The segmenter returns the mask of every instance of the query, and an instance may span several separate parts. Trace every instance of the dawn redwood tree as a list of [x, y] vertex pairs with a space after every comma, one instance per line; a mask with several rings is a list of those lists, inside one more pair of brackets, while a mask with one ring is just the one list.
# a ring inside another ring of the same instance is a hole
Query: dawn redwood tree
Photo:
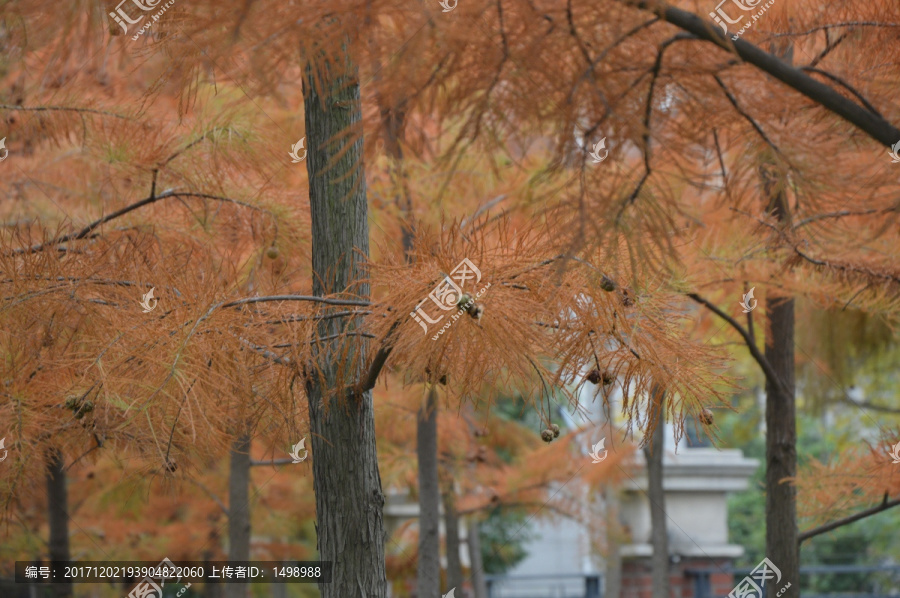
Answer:
[[[320, 338], [338, 337], [334, 340], [314, 343], [315, 372], [307, 381], [316, 501], [318, 543], [321, 560], [334, 562], [332, 583], [319, 585], [324, 598], [385, 598], [387, 594], [383, 514], [384, 496], [378, 467], [371, 388], [361, 389], [360, 384], [366, 374], [357, 355], [365, 355], [369, 344], [361, 337], [342, 355], [342, 334], [352, 334], [361, 328], [360, 318], [322, 320], [317, 329]], [[310, 149], [307, 161], [312, 232], [313, 293], [317, 296], [348, 293], [365, 301], [370, 295], [364, 260], [368, 256], [369, 238], [368, 209], [362, 147], [360, 91], [357, 68], [350, 53], [349, 44], [342, 42], [340, 50], [311, 56], [304, 77], [306, 131]]]
[[[700, 240], [716, 250], [724, 237], [744, 249], [758, 242], [747, 223], [769, 230], [772, 223], [747, 200], [758, 201], [743, 155], [748, 139], [790, 164], [791, 205], [799, 204], [797, 225], [766, 238], [785, 265], [796, 261], [843, 280], [820, 287], [820, 279], [773, 277], [774, 283], [819, 301], [849, 300], [861, 279], [875, 283], [861, 297], [885, 312], [897, 311], [887, 298], [897, 279], [891, 266], [849, 243], [851, 224], [867, 230], [867, 239], [895, 246], [879, 232], [880, 219], [893, 214], [894, 184], [873, 166], [870, 143], [857, 130], [887, 146], [898, 140], [890, 65], [897, 59], [882, 52], [897, 16], [895, 4], [805, 6], [792, 24], [774, 11], [765, 17], [811, 54], [807, 65], [793, 67], [749, 41], [766, 34], [757, 27], [733, 45], [712, 22], [663, 3], [617, 1], [540, 5], [524, 1], [460, 5], [451, 13], [384, 2], [310, 3], [301, 19], [293, 2], [259, 2], [242, 5], [177, 4], [177, 19], [164, 19], [133, 48], [166, 50], [166, 64], [148, 78], [160, 84], [127, 96], [114, 95], [108, 106], [85, 100], [84, 110], [122, 109], [166, 92], [165, 82], [176, 82], [173, 103], [184, 109], [201, 86], [193, 74], [215, 69], [255, 90], [279, 90], [296, 64], [297, 45], [323, 44], [304, 83], [321, 85], [319, 116], [306, 105], [313, 226], [313, 294], [340, 293], [362, 296], [369, 273], [356, 269], [356, 250], [369, 257], [358, 220], [365, 207], [361, 133], [338, 128], [363, 123], [358, 96], [321, 100], [361, 86], [343, 70], [347, 30], [378, 34], [397, 55], [384, 63], [383, 85], [426, 90], [408, 107], [438, 139], [442, 123], [453, 136], [444, 186], [429, 195], [440, 201], [466, 151], [481, 156], [516, 199], [510, 212], [466, 238], [449, 226], [421, 234], [415, 265], [399, 265], [379, 255], [382, 288], [369, 333], [360, 319], [326, 313], [315, 335], [251, 332], [255, 351], [276, 363], [285, 361], [275, 349], [314, 342], [316, 363], [305, 370], [310, 351], [296, 347], [292, 362], [301, 373], [320, 423], [341, 424], [340, 408], [362, 405], [390, 348], [392, 365], [427, 379], [428, 372], [449, 373], [454, 397], [470, 396], [488, 383], [507, 383], [498, 370], [539, 385], [581, 371], [590, 335], [609, 335], [616, 347], [601, 357], [644, 391], [649, 379], [693, 377], [712, 362], [690, 358], [703, 352], [672, 331], [672, 318], [660, 308], [673, 298], [655, 282], [674, 278], [673, 288], [723, 285], [721, 280], [694, 281], [709, 265], [696, 252], [688, 273], [666, 261], [675, 242]], [[37, 84], [23, 77], [3, 111], [39, 115], [18, 121], [7, 144], [17, 153], [56, 130], [59, 143], [80, 127], [61, 127], [53, 117], [57, 92], [42, 87], [48, 80], [79, 97], [107, 97], [90, 85], [130, 66], [124, 35], [113, 41], [99, 15], [83, 13], [81, 3], [7, 2], [11, 22], [51, 26], [50, 15], [66, 25], [62, 35], [29, 36], [26, 29], [9, 29], [2, 41], [43, 68]], [[170, 132], [164, 127], [132, 128], [109, 115], [116, 125], [85, 124], [85, 131], [103, 133], [93, 146], [98, 164], [128, 163], [127, 169], [103, 172], [94, 164], [81, 165], [86, 183], [63, 175], [40, 190], [66, 206], [97, 195], [119, 207], [150, 186], [149, 205], [164, 198], [186, 202], [196, 198], [155, 193], [159, 171], [161, 188], [238, 186], [206, 174], [251, 170], [268, 197], [283, 200], [286, 183], [270, 183], [260, 157], [250, 170], [254, 151], [216, 153], [226, 164], [194, 162], [171, 174], [170, 152], [147, 131]], [[465, 320], [430, 346], [389, 316], [409, 313], [446, 270], [466, 256], [475, 256], [494, 285], [478, 324]], [[251, 313], [249, 296], [226, 303], [198, 282], [183, 300], [196, 308], [185, 347], [196, 347], [216, 334], [204, 326], [229, 309], [211, 328], [231, 331], [272, 314]], [[634, 156], [561, 174], [553, 148], [570, 147], [573, 127], [589, 146], [605, 135]], [[723, 394], [705, 383], [672, 385], [673, 409], [679, 417]], [[323, 464], [314, 465], [324, 493], [330, 463], [348, 463], [367, 439], [319, 447]], [[82, 73], [71, 66], [73, 27], [94, 53], [93, 69]], [[178, 367], [202, 361], [169, 345], [171, 369], [161, 380], [185, 382]], [[550, 156], [514, 153], [509, 161], [493, 160], [493, 150], [527, 146], [551, 147]], [[113, 232], [91, 226], [67, 242], [82, 252], [96, 236]], [[370, 356], [363, 332], [380, 342], [372, 377], [357, 369]], [[8, 195], [51, 203], [25, 184], [7, 184]], [[147, 330], [163, 341], [182, 329], [168, 320]], [[184, 147], [224, 144], [226, 126]], [[806, 244], [824, 240], [799, 237], [808, 229], [834, 241], [811, 253]], [[530, 357], [549, 357], [563, 365], [557, 378]], [[216, 209], [205, 201], [193, 216], [204, 227]], [[773, 273], [761, 262], [745, 278], [769, 280]], [[615, 292], [600, 293], [606, 272], [620, 283]], [[335, 33], [320, 26], [338, 16], [347, 27]], [[128, 302], [127, 295], [104, 294], [91, 300]], [[678, 371], [678, 359], [692, 362], [697, 372]], [[331, 337], [347, 333], [361, 343], [352, 345]], [[846, 206], [845, 189], [856, 189], [852, 210]], [[629, 406], [628, 416], [647, 410], [647, 402]], [[7, 261], [3, 274], [14, 280], [18, 269]], [[560, 323], [558, 315], [572, 309], [578, 318]], [[55, 164], [43, 159], [30, 178]], [[364, 380], [359, 395], [348, 390], [354, 380]], [[178, 433], [172, 449], [183, 448], [186, 438]], [[10, 84], [25, 69], [12, 69], [7, 77]], [[121, 197], [109, 187], [126, 180]], [[725, 203], [739, 212], [722, 217]], [[856, 68], [857, 58], [878, 69]], [[333, 94], [332, 80], [348, 83]], [[344, 417], [367, 417], [351, 408]], [[37, 158], [54, 156], [45, 146]], [[198, 166], [205, 178], [190, 177]], [[546, 183], [560, 173], [563, 183]]]

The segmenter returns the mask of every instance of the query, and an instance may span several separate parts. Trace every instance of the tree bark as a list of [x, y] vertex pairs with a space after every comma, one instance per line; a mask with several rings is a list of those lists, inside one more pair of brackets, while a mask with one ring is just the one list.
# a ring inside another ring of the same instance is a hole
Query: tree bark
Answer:
[[[251, 527], [249, 496], [250, 468], [250, 456], [249, 452], [251, 441], [249, 434], [245, 433], [235, 440], [230, 453], [229, 488], [229, 495], [228, 560], [232, 562], [249, 560]], [[247, 598], [248, 583], [229, 583], [225, 585], [225, 598]]]
[[[794, 338], [794, 302], [792, 298], [779, 295], [771, 287], [766, 296], [766, 310], [767, 320], [764, 355], [770, 366], [772, 376], [766, 376], [766, 555], [782, 572], [782, 583], [792, 583], [781, 598], [796, 598], [800, 596], [799, 550], [796, 502], [796, 487], [786, 479], [795, 477], [797, 471]], [[784, 187], [786, 183], [783, 175], [777, 171], [772, 163], [762, 163], [760, 170], [768, 210], [778, 221], [780, 226], [787, 228], [791, 227], [791, 215]], [[790, 61], [791, 49], [789, 45], [779, 49], [773, 47], [773, 53], [783, 55]], [[772, 595], [781, 588], [774, 588], [768, 593]]]
[[476, 518], [472, 517], [468, 520], [467, 532], [468, 530], [467, 542], [470, 555], [471, 577], [473, 588], [474, 598], [487, 598], [487, 588], [483, 566], [479, 529], [479, 523]]
[[422, 598], [440, 597], [440, 548], [439, 527], [440, 515], [439, 511], [440, 495], [437, 454], [437, 392], [433, 384], [429, 386], [424, 404], [419, 409], [417, 420], [417, 445], [419, 496], [419, 532], [417, 578], [417, 596]]
[[669, 558], [667, 524], [663, 483], [663, 466], [665, 431], [665, 392], [654, 387], [652, 391], [656, 405], [656, 414], [657, 422], [652, 434], [651, 443], [643, 448], [647, 465], [648, 489], [648, 497], [650, 504], [651, 526], [651, 541], [653, 552], [651, 558], [652, 598], [668, 598], [669, 576]]
[[619, 507], [620, 503], [617, 489], [611, 483], [604, 486], [604, 503], [607, 543], [608, 549], [605, 561], [604, 598], [620, 598], [622, 586], [622, 561], [620, 545], [622, 532], [619, 520]]
[[[47, 489], [49, 540], [48, 544], [51, 567], [59, 571], [63, 570], [61, 563], [70, 560], [70, 553], [68, 523], [67, 488], [63, 454], [54, 449], [48, 454], [48, 466], [46, 475]], [[52, 595], [56, 598], [71, 598], [73, 594], [73, 587], [71, 582], [52, 583]]]
[[[781, 598], [796, 598], [800, 596], [800, 553], [797, 524], [797, 488], [786, 479], [797, 476], [797, 426], [794, 399], [794, 300], [788, 297], [778, 296], [770, 291], [766, 296], [766, 314], [767, 318], [765, 355], [777, 379], [766, 377], [766, 555], [781, 571], [782, 579], [792, 584]], [[763, 166], [762, 171], [763, 181], [769, 200], [769, 210], [783, 225], [790, 226], [790, 214], [785, 194], [777, 179]]]
[[459, 519], [455, 506], [455, 493], [451, 479], [447, 490], [443, 495], [445, 530], [445, 540], [447, 564], [447, 589], [456, 588], [455, 598], [467, 598], [462, 586], [463, 582], [462, 567], [460, 557]]
[[784, 581], [793, 584], [781, 598], [799, 598], [799, 558], [798, 529], [796, 515], [796, 487], [786, 479], [796, 476], [796, 432], [794, 386], [794, 299], [779, 297], [771, 297], [771, 293], [765, 298], [768, 320], [765, 355], [782, 382], [767, 380], [766, 425], [766, 555], [781, 571]]
[[[319, 559], [333, 562], [332, 583], [319, 585], [322, 598], [386, 598], [383, 508], [384, 500], [377, 460], [374, 418], [371, 392], [355, 393], [355, 382], [363, 376], [363, 359], [368, 348], [365, 339], [354, 335], [314, 344], [316, 368], [307, 378]], [[351, 293], [363, 299], [370, 295], [362, 261], [369, 255], [369, 236], [358, 74], [347, 44], [332, 56], [316, 55], [304, 74], [306, 132], [309, 146], [307, 160], [312, 231], [313, 292], [317, 297], [333, 292]], [[359, 317], [323, 319], [317, 328], [320, 338], [353, 331], [359, 326]]]

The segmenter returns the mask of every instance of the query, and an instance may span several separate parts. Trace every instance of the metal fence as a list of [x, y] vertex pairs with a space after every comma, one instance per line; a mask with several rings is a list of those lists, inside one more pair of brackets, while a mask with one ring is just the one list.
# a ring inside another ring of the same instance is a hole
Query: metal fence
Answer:
[[[877, 566], [851, 565], [819, 565], [801, 567], [800, 586], [803, 598], [900, 598], [900, 566], [891, 565]], [[488, 598], [604, 598], [602, 576], [598, 574], [570, 574], [566, 575], [540, 575], [518, 576], [487, 575]], [[693, 598], [725, 598], [724, 595], [713, 595], [710, 575], [723, 571], [711, 569], [689, 569], [684, 572], [693, 580]], [[731, 569], [736, 584], [752, 569]]]

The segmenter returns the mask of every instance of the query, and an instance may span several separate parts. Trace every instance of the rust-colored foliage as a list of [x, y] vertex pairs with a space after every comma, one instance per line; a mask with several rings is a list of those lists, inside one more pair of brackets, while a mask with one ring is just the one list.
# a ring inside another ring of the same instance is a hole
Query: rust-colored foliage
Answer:
[[[582, 384], [606, 400], [605, 385], [585, 380], [594, 369], [622, 386], [626, 421], [647, 433], [656, 426], [647, 397], [653, 383], [666, 388], [667, 412], [676, 422], [726, 404], [733, 387], [723, 326], [738, 327], [739, 297], [752, 285], [797, 297], [817, 309], [861, 309], [894, 324], [899, 309], [897, 179], [886, 150], [835, 113], [834, 103], [804, 95], [742, 60], [733, 46], [682, 34], [656, 3], [618, 0], [460, 2], [454, 12], [442, 13], [439, 5], [380, 0], [215, 2], [178, 0], [147, 32], [121, 31], [104, 3], [14, 0], [0, 7], [0, 131], [11, 154], [1, 165], [0, 340], [4, 384], [0, 413], [11, 454], [0, 472], [7, 515], [16, 492], [36, 492], [48, 449], [63, 448], [67, 463], [124, 447], [139, 458], [129, 472], [171, 478], [199, 475], [247, 427], [285, 448], [305, 431], [304, 383], [317, 373], [312, 349], [342, 353], [342, 390], [375, 384], [383, 366], [410, 387], [443, 381], [448, 405], [488, 408], [500, 388], [515, 386], [535, 404], [555, 391], [575, 402]], [[363, 127], [343, 134], [364, 137], [374, 247], [369, 263], [370, 301], [342, 288], [324, 301], [311, 299], [306, 169], [290, 162], [287, 150], [303, 136], [301, 76], [313, 54], [331, 54], [347, 43], [357, 58], [364, 108]], [[742, 39], [791, 58], [798, 76], [819, 80], [879, 122], [899, 123], [897, 41], [900, 4], [884, 1], [820, 3], [778, 2]], [[477, 301], [477, 319], [465, 314], [434, 341], [409, 314], [464, 257], [477, 266], [488, 289]], [[336, 338], [316, 338], [316, 322], [360, 314], [363, 326]], [[761, 198], [781, 190], [791, 210], [783, 226]], [[498, 482], [497, 494], [528, 495], [513, 472]], [[400, 139], [383, 134], [385, 109], [404, 122]], [[592, 163], [586, 150], [605, 137], [610, 154], [601, 164]], [[567, 448], [564, 442], [535, 450], [543, 467]], [[389, 143], [405, 157], [399, 178], [384, 153]], [[152, 286], [160, 304], [145, 315], [137, 302]], [[742, 339], [757, 340], [759, 310], [749, 317]], [[721, 309], [727, 324], [694, 307], [698, 299]], [[409, 226], [416, 230], [409, 262], [400, 239]], [[676, 5], [704, 17], [713, 7], [695, 1]], [[398, 188], [414, 198], [408, 211], [398, 198]]]

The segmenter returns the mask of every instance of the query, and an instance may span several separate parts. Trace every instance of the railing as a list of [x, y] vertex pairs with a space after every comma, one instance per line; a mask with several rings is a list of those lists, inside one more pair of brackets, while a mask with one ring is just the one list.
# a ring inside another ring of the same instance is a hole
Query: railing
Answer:
[[486, 575], [486, 582], [488, 593], [488, 598], [602, 598], [601, 589], [601, 577], [596, 574], [560, 574], [556, 575], [530, 575], [510, 577], [501, 575]]
[[[898, 598], [897, 590], [900, 586], [900, 565], [867, 566], [863, 565], [815, 565], [801, 567], [799, 584], [803, 591], [803, 598]], [[562, 574], [558, 575], [534, 575], [518, 576], [486, 575], [488, 598], [601, 598], [602, 577], [598, 574]], [[707, 568], [703, 569], [685, 569], [684, 574], [693, 580], [693, 598], [724, 598], [724, 594], [713, 594], [710, 576], [724, 570]], [[751, 569], [727, 569], [723, 571], [735, 575], [735, 584], [744, 576], [750, 573]], [[826, 586], [826, 590], [805, 589], [816, 583]]]
[[[900, 566], [892, 565], [877, 566], [857, 565], [815, 565], [801, 567], [799, 584], [802, 590], [803, 598], [894, 598], [898, 597], [897, 590], [900, 585]], [[722, 598], [714, 595], [711, 590], [710, 574], [723, 572], [717, 569], [686, 569], [684, 573], [694, 578], [694, 598]], [[868, 574], [865, 579], [853, 581], [848, 585], [854, 585], [858, 587], [842, 590], [836, 588], [839, 584], [834, 581], [828, 584], [828, 593], [806, 589], [815, 580], [815, 576], [832, 576], [830, 580], [839, 580], [841, 575], [851, 575], [854, 574]], [[735, 574], [735, 584], [744, 576], [751, 572], [751, 569], [726, 569], [725, 571]], [[885, 573], [892, 581], [880, 581], [873, 578], [872, 573]]]

